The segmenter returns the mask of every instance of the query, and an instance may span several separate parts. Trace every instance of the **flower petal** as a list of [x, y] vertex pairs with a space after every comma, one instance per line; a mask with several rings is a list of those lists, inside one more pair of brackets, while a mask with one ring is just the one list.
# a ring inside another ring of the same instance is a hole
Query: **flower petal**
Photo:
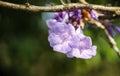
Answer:
[[53, 33], [51, 33], [48, 37], [48, 41], [49, 41], [51, 46], [52, 46], [62, 43], [62, 41], [59, 35], [57, 35]]
[[115, 31], [117, 31], [120, 35], [120, 27], [114, 25], [113, 28], [114, 26]]
[[113, 35], [115, 35], [113, 30], [111, 26], [107, 26], [107, 30], [109, 34], [113, 37], [115, 36]]
[[54, 51], [60, 52], [65, 54], [66, 53], [72, 50], [71, 49], [71, 48], [68, 44], [68, 42], [63, 42], [65, 43], [56, 45], [53, 47]]
[[90, 10], [90, 14], [93, 19], [97, 20], [98, 18], [97, 14], [95, 13], [96, 12], [91, 9]]

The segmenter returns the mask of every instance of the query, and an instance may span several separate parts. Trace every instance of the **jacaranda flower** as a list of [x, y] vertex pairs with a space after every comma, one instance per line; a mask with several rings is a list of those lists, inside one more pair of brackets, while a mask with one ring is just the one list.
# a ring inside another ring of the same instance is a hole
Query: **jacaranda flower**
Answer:
[[106, 28], [111, 37], [114, 37], [115, 35], [115, 34], [111, 25], [107, 25]]
[[98, 18], [98, 17], [95, 12], [94, 10], [90, 9], [90, 14], [93, 19], [97, 20]]
[[70, 41], [72, 37], [75, 33], [75, 28], [70, 24], [69, 24], [58, 22], [55, 20], [47, 20], [47, 24], [50, 30], [49, 29], [49, 34], [48, 39], [50, 43], [50, 46], [53, 47], [54, 50], [59, 52], [66, 53], [70, 51], [71, 51], [71, 47], [69, 45]]
[[[120, 27], [117, 26], [112, 24], [112, 25], [109, 25], [107, 26], [107, 29], [109, 33], [111, 36], [114, 37], [115, 35], [114, 31], [120, 34]], [[113, 30], [115, 30], [113, 31]]]
[[[74, 25], [74, 26], [78, 25], [76, 26], [80, 26], [80, 20], [82, 16], [81, 14], [81, 10], [79, 9], [74, 9], [76, 10], [72, 10], [68, 12], [69, 21], [68, 19], [69, 23], [70, 23]], [[76, 23], [76, 24], [75, 25], [75, 23]]]
[[87, 59], [92, 57], [96, 55], [96, 49], [97, 47], [96, 46], [92, 46], [92, 43], [91, 38], [84, 35], [79, 32], [80, 28], [79, 27], [76, 31], [76, 34], [73, 36], [69, 45], [71, 46], [72, 50], [69, 52], [67, 54], [68, 57], [72, 57], [81, 58]]
[[96, 55], [96, 46], [92, 46], [92, 43], [91, 38], [84, 35], [82, 29], [81, 31], [81, 27], [79, 25], [76, 29], [74, 26], [75, 25], [68, 20], [74, 19], [73, 20], [73, 22], [77, 20], [80, 20], [81, 19], [81, 15], [80, 10], [73, 10], [73, 13], [72, 11], [68, 12], [62, 12], [56, 13], [54, 18], [52, 19], [47, 20], [46, 22], [49, 29], [49, 33], [48, 40], [50, 42], [50, 46], [53, 47], [53, 50], [59, 52], [66, 54], [67, 56], [71, 58], [74, 57], [79, 58], [88, 59]]
[[114, 30], [120, 34], [120, 27], [113, 25], [111, 26], [115, 29]]

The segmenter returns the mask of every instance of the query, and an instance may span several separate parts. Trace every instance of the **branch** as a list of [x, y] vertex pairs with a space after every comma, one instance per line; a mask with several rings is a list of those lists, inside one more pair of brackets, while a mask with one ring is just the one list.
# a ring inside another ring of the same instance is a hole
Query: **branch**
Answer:
[[105, 33], [107, 36], [111, 45], [112, 45], [112, 47], [118, 55], [119, 57], [120, 55], [120, 51], [118, 47], [117, 48], [117, 44], [115, 40], [113, 40], [115, 39], [111, 37], [111, 34], [110, 36], [107, 30], [108, 29], [104, 29]]
[[115, 40], [114, 41], [114, 37], [113, 39], [110, 34], [108, 32], [104, 25], [98, 21], [94, 20], [91, 20], [90, 23], [96, 24], [99, 28], [103, 29], [109, 41], [109, 42], [114, 50], [118, 55], [120, 58], [120, 51], [118, 47], [117, 48], [117, 44]]
[[116, 16], [112, 15], [107, 15], [103, 16], [99, 16], [98, 20], [99, 18], [100, 20], [103, 19], [110, 19], [108, 20], [112, 19], [115, 19], [120, 18], [120, 15], [114, 15]]
[[40, 6], [30, 5], [28, 6], [20, 4], [9, 3], [11, 2], [0, 1], [0, 6], [3, 7], [14, 9], [27, 11], [36, 12], [55, 12], [67, 10], [75, 9], [76, 7], [76, 9], [79, 8], [80, 9], [81, 8], [92, 9], [106, 11], [113, 12], [117, 14], [118, 15], [120, 15], [120, 7], [111, 7], [99, 5], [89, 4], [74, 3], [73, 3], [62, 5], [48, 6], [49, 7], [44, 6]]
[[80, 0], [78, 1], [84, 4], [88, 4], [89, 3], [84, 0]]

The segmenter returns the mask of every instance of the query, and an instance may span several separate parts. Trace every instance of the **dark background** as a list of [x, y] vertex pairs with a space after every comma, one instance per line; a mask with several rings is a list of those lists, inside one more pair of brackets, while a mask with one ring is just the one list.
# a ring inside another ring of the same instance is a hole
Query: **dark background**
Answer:
[[[0, 7], [0, 76], [120, 76], [120, 59], [111, 47], [107, 41], [104, 31], [99, 29], [99, 28], [94, 29], [96, 28], [85, 29], [84, 31], [86, 35], [91, 36], [91, 37], [93, 41], [93, 45], [97, 45], [97, 55], [91, 59], [87, 60], [81, 59], [71, 58], [67, 58], [66, 55], [62, 54], [63, 53], [54, 52], [50, 46], [47, 37], [48, 39], [48, 29], [46, 25], [45, 20], [51, 17], [50, 13], [46, 12], [36, 13], [18, 10], [16, 10]], [[120, 0], [86, 0], [89, 2], [93, 4], [97, 4], [104, 5], [112, 4], [114, 6], [119, 6]], [[56, 4], [61, 4], [59, 0], [48, 0], [50, 1], [44, 0], [29, 0], [30, 4], [35, 5], [44, 6], [48, 4], [50, 2]], [[25, 4], [26, 0], [3, 0], [14, 3]], [[118, 26], [120, 26], [120, 19], [112, 19], [111, 22]], [[115, 38], [115, 39], [118, 44], [119, 49], [120, 47], [120, 36], [117, 32]], [[77, 2], [77, 0], [72, 0], [72, 2]], [[93, 26], [88, 24], [87, 26]]]

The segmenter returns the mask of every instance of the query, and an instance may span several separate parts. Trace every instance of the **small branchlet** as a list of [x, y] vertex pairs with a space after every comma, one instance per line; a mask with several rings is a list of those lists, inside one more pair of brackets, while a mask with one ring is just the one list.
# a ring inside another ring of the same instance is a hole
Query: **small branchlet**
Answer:
[[104, 30], [105, 33], [107, 37], [110, 44], [115, 51], [118, 55], [119, 57], [120, 55], [120, 51], [118, 47], [117, 48], [117, 44], [113, 37], [109, 34], [107, 28], [99, 21], [93, 20], [88, 21], [93, 24], [97, 25], [97, 27], [102, 28], [100, 29]]
[[26, 7], [29, 7], [30, 5], [29, 0], [26, 0], [26, 4], [25, 2]]

